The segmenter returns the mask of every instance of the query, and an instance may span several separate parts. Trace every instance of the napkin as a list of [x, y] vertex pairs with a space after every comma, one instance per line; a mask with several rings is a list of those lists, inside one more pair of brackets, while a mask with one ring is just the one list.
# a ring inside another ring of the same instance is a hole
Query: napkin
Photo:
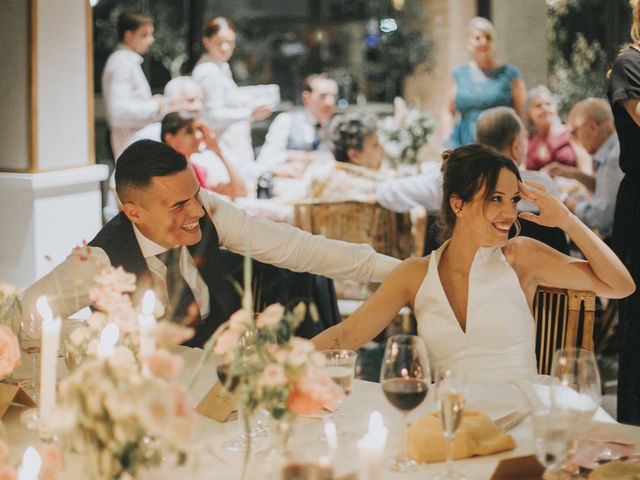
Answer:
[[[482, 412], [466, 411], [453, 441], [453, 458], [458, 459], [479, 455], [487, 455], [515, 448], [515, 443], [512, 436], [501, 432], [488, 416]], [[406, 441], [409, 455], [417, 461], [422, 462], [435, 462], [445, 460], [446, 444], [441, 421], [435, 412], [424, 415], [408, 429]]]
[[597, 468], [604, 462], [610, 462], [611, 460], [626, 459], [634, 455], [635, 449], [635, 444], [627, 439], [609, 431], [605, 428], [600, 427], [590, 431], [580, 436], [576, 440], [576, 444], [575, 453], [568, 463], [569, 470], [574, 470], [576, 466], [590, 470]]
[[597, 468], [590, 473], [587, 480], [636, 480], [640, 479], [640, 465], [636, 464], [618, 461], [612, 461]]

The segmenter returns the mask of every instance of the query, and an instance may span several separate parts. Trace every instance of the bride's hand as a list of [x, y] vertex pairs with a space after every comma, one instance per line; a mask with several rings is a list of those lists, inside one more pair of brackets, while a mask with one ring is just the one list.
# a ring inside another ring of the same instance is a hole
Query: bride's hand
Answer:
[[519, 215], [520, 218], [531, 221], [542, 226], [563, 228], [571, 218], [572, 214], [558, 199], [546, 191], [545, 187], [541, 184], [536, 182], [527, 181], [519, 184], [520, 192], [522, 199], [535, 205], [539, 208], [539, 214], [535, 214], [528, 212], [524, 212]]

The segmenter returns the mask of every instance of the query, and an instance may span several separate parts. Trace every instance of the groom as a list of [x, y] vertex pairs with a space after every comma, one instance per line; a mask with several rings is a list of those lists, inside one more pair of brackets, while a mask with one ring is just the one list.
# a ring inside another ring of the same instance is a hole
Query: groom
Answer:
[[356, 245], [312, 235], [293, 227], [250, 215], [206, 190], [202, 190], [183, 156], [165, 144], [149, 140], [140, 140], [127, 148], [118, 160], [115, 175], [117, 193], [123, 204], [123, 211], [105, 226], [87, 246], [78, 248], [50, 273], [31, 286], [23, 295], [24, 315], [33, 313], [36, 298], [46, 293], [55, 314], [65, 317], [90, 304], [89, 292], [95, 285], [95, 276], [106, 266], [121, 266], [138, 277], [139, 289], [154, 288], [164, 304], [170, 307], [174, 321], [183, 321], [195, 327], [196, 335], [191, 342], [191, 346], [201, 346], [208, 337], [238, 306], [238, 294], [228, 280], [228, 267], [221, 252], [221, 247], [266, 263], [300, 272], [309, 272], [330, 277], [379, 282], [400, 262], [396, 259], [378, 254], [369, 245]]

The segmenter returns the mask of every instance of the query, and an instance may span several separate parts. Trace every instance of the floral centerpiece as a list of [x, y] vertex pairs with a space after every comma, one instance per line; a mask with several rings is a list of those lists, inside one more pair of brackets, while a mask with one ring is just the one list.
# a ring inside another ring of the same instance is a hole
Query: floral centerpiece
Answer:
[[395, 111], [394, 116], [388, 116], [381, 120], [379, 127], [379, 132], [389, 161], [394, 164], [417, 164], [419, 150], [428, 143], [435, 128], [432, 118], [425, 112], [416, 108], [408, 109], [404, 100], [398, 97], [394, 100]]
[[[96, 277], [98, 287], [90, 293], [96, 309], [85, 325], [71, 332], [69, 344], [86, 358], [59, 386], [59, 410], [54, 428], [58, 431], [67, 449], [84, 455], [93, 479], [131, 478], [141, 467], [158, 466], [166, 455], [172, 455], [177, 463], [181, 464], [186, 460], [195, 426], [195, 414], [185, 389], [173, 381], [181, 372], [184, 361], [180, 356], [171, 353], [168, 349], [190, 338], [194, 334], [192, 329], [167, 322], [154, 322], [145, 333], [152, 339], [152, 349], [141, 352], [141, 309], [133, 305], [130, 295], [135, 289], [135, 276], [120, 269], [109, 268]], [[117, 332], [110, 349], [105, 349], [105, 335], [107, 331]]]
[[11, 328], [5, 325], [0, 325], [0, 380], [3, 380], [11, 374], [15, 368], [19, 367], [21, 363], [21, 352], [17, 337], [11, 329]]

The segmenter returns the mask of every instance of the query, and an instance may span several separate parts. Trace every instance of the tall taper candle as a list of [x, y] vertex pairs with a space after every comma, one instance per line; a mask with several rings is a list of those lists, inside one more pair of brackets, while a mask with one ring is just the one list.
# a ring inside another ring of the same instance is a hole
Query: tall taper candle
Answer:
[[40, 296], [37, 301], [37, 309], [43, 319], [42, 328], [41, 344], [40, 389], [40, 421], [45, 420], [55, 407], [56, 403], [56, 386], [58, 350], [60, 338], [61, 322], [60, 317], [53, 318], [51, 310], [44, 296]]

